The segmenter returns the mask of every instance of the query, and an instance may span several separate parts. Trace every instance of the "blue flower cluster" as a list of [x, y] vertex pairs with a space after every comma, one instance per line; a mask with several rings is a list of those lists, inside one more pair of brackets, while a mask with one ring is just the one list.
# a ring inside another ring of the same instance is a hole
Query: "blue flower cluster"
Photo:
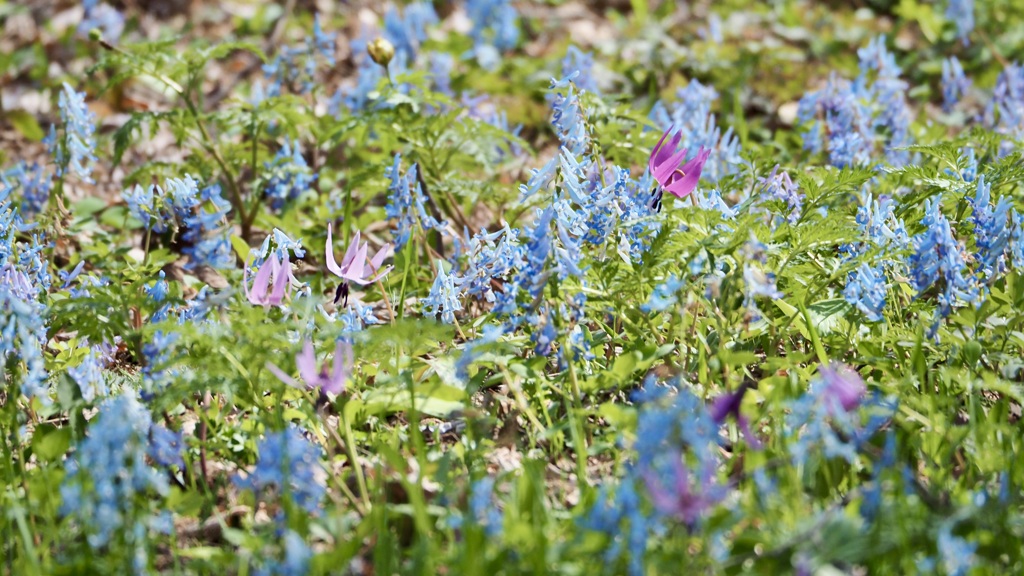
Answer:
[[485, 229], [470, 237], [467, 230], [463, 239], [455, 238], [455, 254], [453, 258], [458, 266], [452, 273], [459, 277], [458, 284], [463, 294], [491, 303], [495, 302], [494, 284], [502, 280], [515, 268], [520, 265], [522, 257], [521, 247], [518, 241], [520, 230], [513, 230], [507, 224], [501, 229], [489, 234]]
[[[174, 228], [180, 230], [181, 238], [186, 245], [182, 252], [191, 257], [187, 268], [206, 265], [216, 268], [227, 268], [235, 265], [229, 238], [230, 230], [224, 222], [231, 208], [230, 204], [222, 195], [220, 186], [215, 184], [200, 190], [197, 183], [189, 174], [184, 179], [170, 178], [166, 181], [166, 191], [155, 184], [145, 188], [139, 185], [124, 191], [122, 195], [132, 216], [142, 222], [144, 226], [160, 234]], [[206, 211], [205, 204], [213, 207], [213, 211]]]
[[[565, 93], [556, 93], [552, 107], [552, 123], [563, 149], [562, 154], [552, 157], [544, 167], [533, 170], [527, 183], [519, 186], [521, 197], [526, 198], [549, 186], [562, 162], [562, 157], [569, 155], [574, 161], [588, 152], [590, 147], [590, 134], [584, 108], [579, 98], [579, 93], [574, 83], [575, 74], [560, 81], [552, 80], [551, 89], [565, 89]], [[580, 168], [581, 172], [586, 168], [585, 164]]]
[[574, 45], [570, 45], [567, 50], [566, 55], [562, 61], [562, 77], [566, 78], [574, 75], [574, 81], [577, 87], [584, 91], [599, 95], [600, 91], [593, 75], [594, 61], [593, 54], [589, 52], [583, 52]]
[[805, 149], [818, 153], [827, 147], [830, 163], [836, 167], [865, 166], [871, 163], [877, 144], [881, 141], [886, 160], [894, 166], [902, 166], [910, 160], [909, 152], [900, 148], [910, 145], [913, 141], [909, 131], [912, 118], [906, 99], [907, 84], [900, 79], [901, 69], [896, 65], [894, 56], [885, 48], [885, 36], [879, 36], [858, 51], [860, 74], [854, 82], [832, 75], [824, 88], [807, 93], [801, 98], [798, 109], [799, 120], [808, 126], [803, 135]]
[[4, 171], [0, 171], [0, 186], [7, 187], [7, 193], [16, 188], [20, 188], [21, 203], [18, 208], [22, 219], [29, 221], [44, 210], [49, 200], [52, 183], [51, 177], [40, 164], [34, 162], [31, 166], [22, 160], [13, 167]]
[[306, 576], [309, 572], [313, 552], [301, 535], [290, 529], [284, 529], [280, 536], [281, 558], [275, 558], [273, 554], [262, 550], [254, 559], [253, 572], [254, 576]]
[[799, 193], [798, 187], [791, 179], [787, 171], [779, 172], [777, 164], [768, 176], [757, 179], [761, 190], [761, 201], [778, 201], [784, 203], [789, 212], [784, 218], [791, 224], [795, 224], [801, 215], [805, 195]]
[[718, 96], [713, 87], [705, 86], [693, 78], [686, 87], [677, 91], [678, 102], [667, 104], [661, 101], [656, 102], [648, 117], [662, 130], [669, 130], [681, 133], [680, 146], [689, 150], [688, 160], [696, 155], [701, 146], [712, 151], [703, 167], [701, 174], [701, 179], [711, 183], [717, 182], [726, 176], [737, 173], [743, 162], [740, 153], [740, 142], [730, 126], [723, 134], [711, 107]]
[[313, 35], [306, 38], [304, 46], [283, 46], [273, 60], [262, 67], [266, 79], [269, 83], [265, 89], [261, 84], [254, 84], [251, 100], [255, 105], [267, 98], [280, 96], [287, 89], [303, 94], [311, 92], [316, 84], [316, 73], [321, 61], [329, 68], [336, 65], [335, 51], [336, 33], [324, 34], [318, 17], [314, 19]]
[[971, 217], [975, 232], [976, 260], [980, 263], [979, 274], [984, 278], [991, 279], [996, 275], [1005, 271], [1006, 261], [1005, 255], [1008, 250], [1012, 236], [1012, 227], [1011, 212], [1016, 213], [1012, 208], [1013, 202], [1005, 196], [999, 199], [994, 208], [991, 205], [991, 197], [990, 186], [985, 182], [985, 178], [982, 174], [977, 180], [975, 198], [969, 199], [973, 209]]
[[941, 76], [942, 80], [943, 110], [947, 113], [951, 113], [956, 105], [967, 92], [971, 86], [971, 82], [966, 76], [960, 62], [955, 55], [943, 60]]
[[95, 116], [85, 103], [85, 93], [76, 92], [66, 81], [62, 86], [58, 102], [61, 119], [60, 139], [55, 125], [51, 125], [49, 134], [44, 141], [49, 151], [54, 156], [57, 167], [57, 176], [62, 178], [68, 169], [86, 182], [92, 183], [92, 163], [96, 161], [95, 150], [96, 144], [94, 135], [95, 129]]
[[975, 27], [974, 10], [974, 0], [947, 0], [947, 6], [945, 12], [945, 17], [955, 24], [957, 32], [956, 36], [965, 45], [969, 44], [969, 36]]
[[388, 203], [385, 208], [386, 217], [396, 225], [396, 253], [401, 251], [414, 231], [436, 230], [443, 233], [447, 226], [447, 221], [439, 221], [426, 210], [426, 199], [419, 182], [417, 172], [418, 166], [414, 163], [403, 176], [401, 172], [401, 154], [396, 154], [392, 165], [385, 169], [385, 177], [390, 180], [388, 198]]
[[473, 54], [482, 68], [490, 70], [495, 68], [499, 62], [501, 53], [515, 48], [519, 39], [519, 16], [510, 0], [466, 0], [466, 12], [473, 24], [470, 35], [474, 42]]
[[79, 34], [88, 35], [92, 29], [98, 29], [103, 40], [109, 43], [116, 43], [120, 38], [123, 32], [125, 24], [125, 18], [117, 9], [106, 3], [99, 3], [95, 0], [83, 0], [82, 5], [84, 12], [83, 18], [76, 29]]
[[292, 142], [286, 137], [282, 146], [275, 155], [272, 161], [264, 162], [266, 181], [263, 188], [264, 195], [269, 201], [271, 209], [279, 211], [289, 202], [296, 199], [302, 193], [310, 189], [317, 176], [311, 170], [301, 152], [298, 141]]
[[[62, 514], [75, 517], [81, 530], [86, 531], [88, 544], [95, 549], [101, 549], [116, 538], [124, 538], [137, 525], [141, 526], [150, 519], [145, 510], [149, 494], [166, 495], [168, 488], [166, 477], [147, 463], [147, 456], [153, 456], [149, 435], [162, 428], [153, 423], [149, 413], [132, 392], [128, 392], [104, 401], [99, 407], [99, 413], [90, 424], [88, 436], [78, 445], [66, 464], [67, 473], [60, 489], [62, 500]], [[180, 457], [164, 446], [160, 448], [164, 457], [156, 460], [172, 460], [180, 463]]]
[[881, 266], [871, 267], [866, 263], [862, 263], [859, 268], [850, 274], [843, 295], [847, 302], [854, 306], [871, 321], [878, 321], [882, 319], [881, 313], [884, 308], [887, 289], [886, 278]]
[[79, 387], [83, 400], [89, 403], [93, 402], [97, 397], [104, 397], [109, 393], [105, 376], [103, 372], [102, 350], [94, 346], [88, 349], [85, 357], [78, 366], [68, 369], [67, 373]]
[[436, 276], [428, 296], [421, 300], [425, 315], [436, 316], [440, 311], [443, 322], [451, 324], [455, 322], [455, 312], [462, 310], [459, 287], [464, 281], [454, 274], [447, 274], [444, 269], [444, 263], [438, 259], [436, 266]]
[[237, 476], [233, 477], [233, 481], [238, 488], [251, 490], [259, 496], [269, 489], [276, 489], [291, 499], [294, 504], [304, 509], [311, 514], [316, 514], [326, 490], [323, 478], [318, 473], [322, 451], [320, 447], [306, 438], [301, 429], [293, 425], [280, 432], [267, 433], [257, 446], [259, 456], [255, 469], [245, 477]]
[[940, 320], [950, 314], [954, 306], [964, 302], [975, 302], [979, 296], [978, 286], [968, 270], [962, 247], [954, 237], [948, 221], [940, 211], [941, 197], [926, 200], [926, 213], [922, 223], [926, 229], [912, 238], [914, 251], [909, 260], [911, 284], [919, 296], [941, 281], [941, 292], [938, 297], [937, 318], [930, 331], [930, 336], [935, 336]]
[[1005, 156], [1015, 149], [1016, 143], [1024, 139], [1024, 66], [1017, 64], [1008, 64], [998, 76], [991, 99], [986, 106], [984, 117], [985, 124], [997, 132], [1007, 137], [1000, 145], [1000, 155]]
[[23, 368], [21, 383], [21, 391], [28, 399], [37, 398], [45, 404], [49, 403], [46, 384], [47, 376], [42, 350], [47, 341], [46, 326], [46, 307], [39, 298], [49, 289], [51, 281], [40, 237], [33, 234], [30, 243], [18, 240], [17, 234], [29, 230], [21, 218], [17, 208], [12, 205], [11, 189], [4, 187], [0, 192], [0, 359], [9, 366], [12, 358], [18, 358]]

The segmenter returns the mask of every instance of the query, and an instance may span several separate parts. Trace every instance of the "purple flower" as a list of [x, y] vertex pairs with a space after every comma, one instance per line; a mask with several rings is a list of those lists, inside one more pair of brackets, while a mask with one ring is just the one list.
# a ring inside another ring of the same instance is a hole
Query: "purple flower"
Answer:
[[286, 374], [282, 370], [272, 363], [266, 362], [267, 368], [286, 384], [302, 389], [304, 387], [311, 390], [318, 390], [321, 396], [328, 393], [336, 396], [345, 391], [345, 384], [351, 374], [353, 362], [353, 352], [350, 344], [342, 341], [337, 342], [332, 366], [329, 371], [327, 362], [318, 368], [312, 342], [306, 340], [302, 352], [296, 356], [296, 363], [299, 374], [306, 386], [304, 386]]
[[759, 449], [761, 445], [759, 440], [754, 436], [749, 427], [749, 421], [740, 411], [743, 397], [750, 386], [743, 384], [736, 391], [718, 396], [711, 404], [709, 408], [709, 414], [714, 422], [720, 425], [724, 423], [730, 415], [734, 418], [738, 426], [752, 446]]
[[[386, 244], [367, 262], [368, 246], [367, 242], [360, 244], [360, 232], [357, 230], [340, 266], [336, 263], [333, 252], [333, 245], [332, 226], [328, 223], [328, 234], [326, 244], [326, 251], [327, 267], [331, 272], [347, 281], [351, 281], [363, 285], [375, 282], [392, 270], [390, 266], [381, 270], [382, 264], [391, 245]], [[376, 272], [377, 276], [371, 276]]]
[[252, 303], [266, 307], [279, 305], [282, 301], [285, 294], [290, 284], [291, 272], [290, 263], [286, 252], [283, 261], [278, 259], [276, 254], [271, 254], [260, 266], [253, 279], [251, 290], [249, 284], [249, 266], [245, 269], [243, 281], [243, 289], [248, 300]]
[[687, 148], [679, 150], [678, 146], [682, 136], [682, 132], [676, 132], [666, 146], [665, 141], [671, 130], [664, 133], [661, 139], [652, 151], [649, 161], [649, 166], [652, 176], [663, 188], [678, 197], [683, 198], [690, 194], [696, 187], [700, 177], [701, 171], [711, 152], [702, 146], [694, 158], [687, 162], [680, 168], [679, 166], [687, 157]]
[[822, 387], [820, 393], [829, 410], [834, 414], [841, 410], [848, 413], [854, 410], [859, 406], [866, 391], [866, 387], [860, 375], [855, 371], [847, 366], [837, 363], [833, 363], [829, 366], [819, 366], [819, 376]]
[[692, 479], [682, 461], [682, 454], [673, 457], [668, 469], [662, 478], [652, 469], [646, 469], [642, 475], [653, 505], [660, 514], [676, 518], [692, 527], [705, 512], [721, 500], [724, 495], [721, 487], [714, 480], [714, 470], [710, 467], [704, 467], [700, 478]]

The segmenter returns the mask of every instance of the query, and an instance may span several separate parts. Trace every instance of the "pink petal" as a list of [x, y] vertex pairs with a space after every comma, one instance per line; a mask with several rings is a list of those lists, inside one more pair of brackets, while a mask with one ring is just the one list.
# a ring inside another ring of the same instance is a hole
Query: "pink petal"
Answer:
[[268, 361], [265, 365], [267, 369], [280, 379], [285, 384], [302, 389], [301, 385], [275, 365]]
[[693, 192], [699, 181], [703, 166], [710, 154], [710, 150], [704, 150], [702, 147], [695, 158], [685, 164], [682, 168], [683, 176], [673, 180], [665, 189], [681, 199]]
[[373, 271], [379, 270], [384, 260], [387, 256], [388, 252], [391, 247], [390, 243], [383, 246], [372, 258], [370, 262], [370, 265]]
[[333, 362], [333, 370], [330, 380], [324, 388], [324, 392], [329, 392], [335, 395], [339, 395], [344, 391], [346, 381], [351, 373], [351, 369], [353, 362], [353, 354], [351, 345], [345, 342], [337, 341]]
[[319, 373], [313, 347], [311, 341], [305, 341], [302, 351], [296, 357], [296, 362], [299, 373], [301, 377], [308, 387], [314, 387], [319, 379]]
[[664, 186], [666, 186], [671, 183], [672, 175], [677, 169], [679, 165], [686, 157], [688, 149], [684, 148], [679, 151], [657, 167], [656, 171], [651, 174], [657, 181]]
[[366, 280], [364, 284], [372, 284], [386, 275], [394, 268], [389, 265], [378, 273], [377, 275], [371, 278]]
[[653, 175], [657, 166], [661, 164], [662, 155], [660, 153], [663, 144], [669, 133], [667, 130], [653, 149], [649, 159], [649, 168]]
[[358, 249], [354, 258], [350, 266], [346, 271], [346, 278], [354, 282], [362, 284], [366, 283], [364, 276], [365, 272], [368, 243], [363, 243]]
[[269, 300], [272, 305], [279, 305], [283, 299], [289, 283], [290, 269], [290, 263], [286, 252], [283, 263], [279, 262], [275, 256], [274, 260], [277, 264], [275, 277], [273, 285], [273, 290]]
[[276, 256], [271, 255], [270, 259], [263, 262], [253, 280], [253, 286], [251, 292], [248, 296], [251, 303], [265, 305], [267, 302], [267, 293], [274, 266], [277, 261]]
[[341, 269], [336, 262], [333, 253], [333, 246], [332, 227], [331, 223], [328, 223], [328, 232], [326, 244], [326, 262], [328, 270], [338, 276], [342, 275]]
[[360, 240], [360, 231], [356, 230], [355, 234], [347, 250], [342, 263], [342, 269], [347, 271], [355, 260], [358, 259], [358, 252]]

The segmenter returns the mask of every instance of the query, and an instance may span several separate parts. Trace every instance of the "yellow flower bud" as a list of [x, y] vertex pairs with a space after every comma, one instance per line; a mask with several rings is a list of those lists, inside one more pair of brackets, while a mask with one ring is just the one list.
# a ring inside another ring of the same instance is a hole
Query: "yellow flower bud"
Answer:
[[378, 37], [369, 43], [367, 50], [374, 62], [386, 68], [394, 56], [395, 50], [393, 44], [383, 37]]

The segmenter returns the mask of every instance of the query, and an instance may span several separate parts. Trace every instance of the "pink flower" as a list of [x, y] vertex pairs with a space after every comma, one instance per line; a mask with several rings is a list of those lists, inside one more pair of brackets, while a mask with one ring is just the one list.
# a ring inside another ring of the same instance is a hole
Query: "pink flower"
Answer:
[[848, 366], [838, 363], [833, 363], [829, 366], [821, 365], [818, 371], [823, 388], [822, 393], [829, 408], [833, 414], [840, 412], [851, 412], [859, 406], [866, 391], [866, 387], [863, 380], [859, 374]]
[[282, 263], [275, 254], [271, 254], [261, 265], [253, 278], [251, 290], [249, 286], [249, 266], [245, 268], [243, 283], [244, 294], [251, 303], [266, 307], [279, 305], [282, 301], [289, 286], [292, 276], [290, 264], [287, 253]]
[[286, 374], [273, 363], [267, 362], [265, 366], [284, 383], [300, 389], [304, 387], [310, 390], [317, 390], [321, 396], [329, 393], [336, 396], [344, 392], [346, 382], [351, 374], [353, 362], [353, 354], [351, 345], [341, 341], [337, 342], [332, 366], [329, 372], [327, 362], [318, 368], [312, 342], [306, 340], [302, 352], [296, 356], [296, 365], [304, 386]]
[[375, 282], [391, 270], [390, 265], [382, 270], [380, 269], [390, 247], [390, 243], [384, 246], [367, 262], [368, 242], [360, 243], [360, 232], [357, 230], [340, 266], [336, 263], [333, 252], [333, 240], [331, 224], [329, 222], [326, 246], [326, 261], [328, 269], [336, 275], [348, 281], [363, 285]]
[[669, 135], [671, 128], [662, 137], [652, 151], [649, 161], [650, 172], [659, 185], [679, 198], [683, 198], [693, 192], [699, 180], [703, 166], [709, 157], [711, 150], [707, 150], [702, 146], [694, 158], [680, 167], [687, 155], [687, 148], [679, 150], [678, 146], [682, 136], [680, 131], [673, 135], [671, 141], [666, 145], [665, 140]]

